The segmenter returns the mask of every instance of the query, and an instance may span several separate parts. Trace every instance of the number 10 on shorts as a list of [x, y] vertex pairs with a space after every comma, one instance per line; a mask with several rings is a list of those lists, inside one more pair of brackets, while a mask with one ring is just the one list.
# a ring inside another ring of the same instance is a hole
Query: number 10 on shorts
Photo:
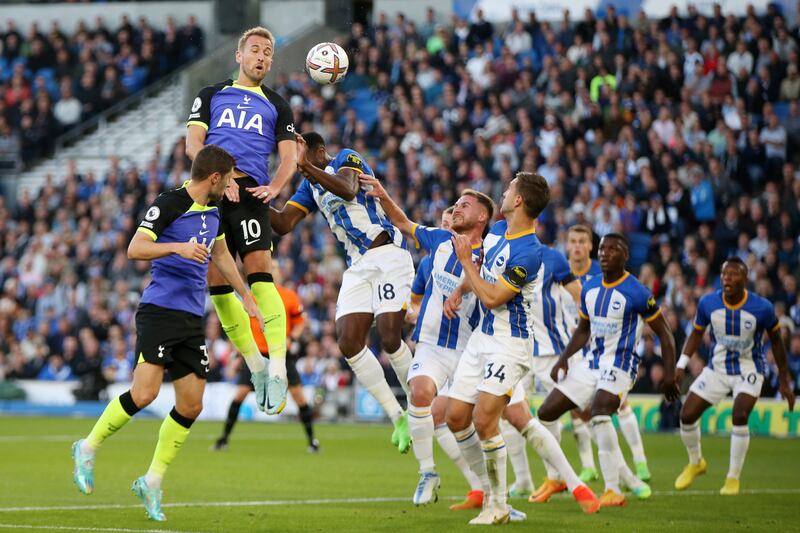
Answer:
[[486, 365], [485, 372], [485, 379], [490, 379], [493, 377], [498, 379], [501, 384], [507, 378], [504, 372], [505, 366], [504, 364], [500, 365], [497, 369], [494, 369], [494, 362], [490, 362]]

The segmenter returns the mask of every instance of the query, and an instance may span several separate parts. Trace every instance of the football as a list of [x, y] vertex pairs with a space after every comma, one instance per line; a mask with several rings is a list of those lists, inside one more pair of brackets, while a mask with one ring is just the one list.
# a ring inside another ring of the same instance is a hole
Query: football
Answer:
[[311, 48], [306, 57], [306, 69], [312, 79], [316, 82], [323, 85], [334, 84], [340, 82], [345, 76], [348, 70], [349, 64], [349, 60], [345, 50], [336, 43], [328, 42], [318, 44]]

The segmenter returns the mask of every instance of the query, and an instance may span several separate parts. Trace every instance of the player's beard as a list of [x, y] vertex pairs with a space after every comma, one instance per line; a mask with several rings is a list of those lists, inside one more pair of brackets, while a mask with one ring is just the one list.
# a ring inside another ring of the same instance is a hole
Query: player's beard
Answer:
[[245, 69], [245, 75], [253, 82], [257, 85], [260, 85], [267, 73], [267, 67], [264, 65], [261, 71], [256, 70], [255, 65], [253, 67]]
[[462, 217], [460, 222], [456, 222], [455, 218], [454, 218], [450, 228], [452, 232], [459, 233], [463, 233], [469, 231], [474, 227], [474, 223]]

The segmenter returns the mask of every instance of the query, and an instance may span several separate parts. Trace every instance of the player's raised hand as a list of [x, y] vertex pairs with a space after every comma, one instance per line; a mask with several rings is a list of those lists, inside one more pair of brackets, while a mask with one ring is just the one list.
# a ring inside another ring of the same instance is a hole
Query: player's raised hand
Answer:
[[409, 308], [406, 313], [405, 317], [404, 318], [404, 322], [409, 325], [414, 326], [416, 325], [418, 317], [417, 313], [415, 312], [413, 308]]
[[362, 173], [358, 176], [361, 187], [365, 189], [367, 196], [383, 199], [388, 198], [388, 194], [378, 179], [370, 175]]
[[295, 138], [297, 145], [297, 161], [299, 166], [301, 160], [304, 161], [307, 147], [307, 144], [303, 137], [299, 134], [295, 134]]
[[454, 235], [452, 238], [453, 245], [457, 256], [459, 260], [462, 264], [467, 262], [472, 263], [473, 252], [470, 238], [464, 235]]
[[195, 242], [187, 242], [185, 243], [178, 243], [176, 246], [176, 253], [183, 258], [203, 264], [208, 262], [209, 254], [209, 250], [204, 244]]
[[240, 201], [239, 186], [235, 179], [230, 179], [228, 184], [224, 192], [227, 199], [232, 202], [236, 203]]
[[795, 402], [795, 395], [792, 389], [792, 385], [789, 377], [785, 379], [780, 379], [779, 390], [781, 394], [787, 401], [790, 411], [793, 411], [794, 406]]
[[270, 185], [261, 185], [263, 186], [251, 187], [246, 188], [247, 191], [260, 200], [266, 204], [268, 203], [277, 196], [277, 191], [273, 191]]
[[448, 319], [452, 319], [456, 317], [461, 305], [462, 301], [462, 295], [460, 290], [455, 290], [445, 301], [443, 305], [443, 311], [445, 315]]

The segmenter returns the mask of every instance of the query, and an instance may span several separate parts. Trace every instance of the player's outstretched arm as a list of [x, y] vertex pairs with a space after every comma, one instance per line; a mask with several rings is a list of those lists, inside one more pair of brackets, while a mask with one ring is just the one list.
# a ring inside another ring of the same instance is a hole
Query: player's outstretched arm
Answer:
[[372, 197], [378, 198], [384, 211], [392, 224], [408, 237], [414, 238], [414, 229], [416, 224], [410, 220], [399, 206], [393, 200], [377, 178], [373, 176], [363, 173], [358, 176], [360, 184], [372, 188], [365, 194]]
[[284, 235], [290, 232], [305, 217], [307, 213], [299, 207], [293, 203], [287, 203], [280, 211], [270, 206], [270, 223], [274, 232], [280, 235]]
[[577, 326], [570, 339], [566, 347], [559, 357], [551, 372], [551, 378], [556, 384], [559, 380], [559, 374], [562, 370], [565, 374], [568, 369], [568, 361], [571, 356], [580, 349], [584, 347], [590, 338], [590, 321], [585, 317], [581, 315]]
[[794, 410], [795, 396], [792, 389], [791, 376], [788, 369], [785, 345], [779, 327], [775, 327], [768, 332], [772, 347], [773, 356], [779, 371], [779, 389], [782, 396], [787, 400], [790, 412]]
[[473, 252], [470, 238], [464, 235], [454, 235], [452, 239], [457, 256], [463, 268], [465, 278], [475, 294], [484, 306], [488, 309], [494, 309], [506, 303], [514, 297], [519, 291], [512, 288], [506, 283], [500, 280], [496, 283], [492, 283], [486, 280], [481, 277], [477, 267], [473, 262]]
[[661, 347], [661, 354], [664, 364], [664, 377], [662, 387], [665, 398], [670, 402], [677, 400], [680, 396], [680, 392], [676, 383], [675, 369], [676, 359], [675, 353], [676, 351], [675, 343], [673, 334], [663, 314], [659, 312], [649, 323], [650, 327], [659, 338]]
[[253, 296], [241, 276], [234, 259], [230, 253], [226, 242], [224, 236], [215, 242], [212, 251], [212, 259], [215, 265], [225, 279], [241, 297], [243, 305], [249, 316], [255, 319], [256, 323], [260, 324], [263, 330], [263, 318]]
[[358, 176], [361, 171], [348, 167], [343, 167], [338, 170], [336, 174], [330, 174], [312, 164], [306, 157], [307, 152], [305, 140], [301, 136], [297, 136], [297, 144], [300, 148], [297, 164], [299, 170], [311, 183], [318, 184], [329, 192], [347, 201], [352, 201], [357, 195], [359, 188]]
[[184, 258], [190, 260], [203, 264], [207, 262], [209, 254], [208, 248], [204, 245], [200, 243], [163, 243], [155, 242], [152, 236], [141, 231], [135, 233], [128, 247], [127, 253], [129, 260], [139, 260], [148, 261], [168, 256], [174, 254], [179, 255]]

